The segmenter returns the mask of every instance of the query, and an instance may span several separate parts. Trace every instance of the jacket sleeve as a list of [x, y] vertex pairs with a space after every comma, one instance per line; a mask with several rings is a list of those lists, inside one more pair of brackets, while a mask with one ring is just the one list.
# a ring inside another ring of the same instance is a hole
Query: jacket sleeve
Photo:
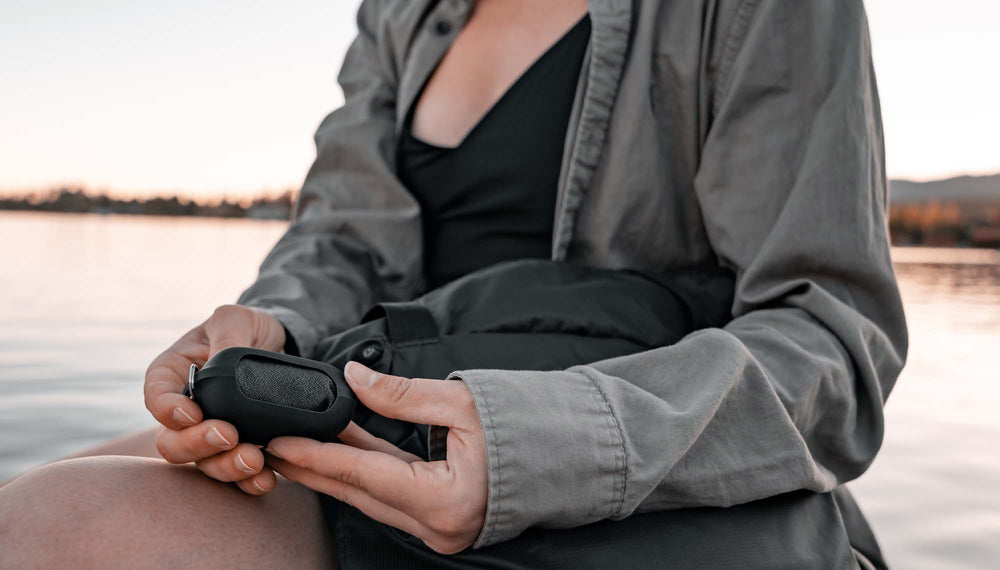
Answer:
[[257, 279], [241, 296], [238, 303], [263, 309], [276, 316], [293, 338], [301, 354], [308, 356], [321, 338], [357, 324], [365, 309], [377, 302], [411, 298], [421, 286], [421, 239], [419, 206], [394, 175], [396, 73], [390, 46], [379, 40], [380, 12], [378, 1], [365, 0], [358, 11], [358, 36], [347, 51], [338, 79], [344, 91], [345, 104], [326, 117], [316, 132], [317, 157], [301, 188], [293, 222], [263, 262]]
[[566, 528], [640, 512], [700, 506], [728, 506], [800, 489], [824, 492], [858, 476], [871, 464], [884, 436], [882, 406], [903, 365], [907, 344], [905, 321], [890, 259], [885, 221], [886, 193], [880, 114], [862, 0], [744, 2], [720, 60], [712, 126], [707, 134], [695, 186], [710, 241], [721, 263], [733, 269], [738, 276], [730, 324], [694, 332], [674, 345], [559, 371], [466, 370], [451, 375], [467, 383], [474, 397], [487, 441], [489, 496], [486, 520], [475, 546], [481, 547], [511, 538], [530, 526]]

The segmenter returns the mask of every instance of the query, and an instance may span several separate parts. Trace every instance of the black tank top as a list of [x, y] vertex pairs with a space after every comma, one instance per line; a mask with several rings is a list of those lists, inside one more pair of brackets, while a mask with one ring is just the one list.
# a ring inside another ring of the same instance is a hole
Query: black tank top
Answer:
[[532, 64], [488, 111], [455, 148], [438, 147], [415, 138], [410, 132], [414, 103], [407, 115], [398, 150], [398, 177], [421, 205], [424, 242], [424, 270], [428, 287], [433, 288], [481, 268], [506, 260], [550, 257], [557, 188], [566, 133], [583, 57], [590, 37], [590, 18], [586, 16]]

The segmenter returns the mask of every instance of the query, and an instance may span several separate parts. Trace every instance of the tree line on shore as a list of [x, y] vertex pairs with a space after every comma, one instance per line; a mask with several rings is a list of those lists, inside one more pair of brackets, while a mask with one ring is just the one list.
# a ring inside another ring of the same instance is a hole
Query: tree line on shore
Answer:
[[893, 245], [918, 245], [944, 247], [975, 247], [1000, 248], [1000, 199], [992, 202], [986, 201], [948, 201], [938, 200], [900, 204], [891, 204], [889, 212], [889, 227]]
[[[0, 210], [23, 210], [53, 212], [171, 216], [191, 216], [288, 220], [292, 214], [296, 193], [290, 189], [275, 195], [263, 195], [242, 201], [227, 199], [215, 202], [202, 203], [173, 196], [123, 199], [88, 192], [81, 188], [62, 187], [20, 196], [0, 197]], [[1000, 248], [1000, 196], [993, 200], [950, 200], [934, 199], [890, 205], [889, 227], [894, 245], [968, 246]]]
[[0, 197], [0, 210], [18, 210], [75, 213], [120, 214], [163, 216], [193, 216], [235, 218], [280, 219], [290, 219], [296, 192], [286, 190], [276, 195], [263, 195], [243, 201], [224, 199], [219, 201], [202, 203], [176, 196], [122, 199], [89, 192], [82, 188], [62, 187], [46, 191], [16, 196]]

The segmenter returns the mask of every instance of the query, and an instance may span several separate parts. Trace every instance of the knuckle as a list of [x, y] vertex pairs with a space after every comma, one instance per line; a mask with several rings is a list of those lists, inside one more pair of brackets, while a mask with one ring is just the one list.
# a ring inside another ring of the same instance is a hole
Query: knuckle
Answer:
[[194, 463], [195, 467], [203, 474], [211, 478], [215, 479], [219, 479], [216, 473], [216, 467], [211, 461], [207, 460], [200, 460], [195, 462]]
[[384, 387], [386, 395], [390, 403], [398, 404], [406, 400], [408, 394], [412, 386], [412, 381], [408, 378], [396, 376], [383, 376]]
[[210, 320], [225, 320], [242, 315], [243, 315], [246, 308], [238, 305], [230, 304], [225, 304], [217, 307], [213, 312]]
[[355, 503], [352, 499], [351, 495], [348, 493], [344, 493], [337, 491], [334, 494], [335, 498], [336, 498], [351, 507], [356, 507]]
[[154, 399], [159, 396], [170, 391], [171, 384], [167, 379], [172, 371], [162, 369], [159, 365], [149, 369], [144, 379], [143, 390], [145, 398], [148, 400]]
[[215, 346], [222, 348], [236, 346], [242, 346], [249, 343], [235, 334], [229, 333], [225, 334], [221, 334], [215, 338]]
[[168, 462], [174, 464], [178, 464], [185, 463], [173, 451], [168, 441], [162, 437], [157, 437], [155, 443], [156, 448], [159, 454]]
[[169, 463], [177, 465], [181, 465], [189, 462], [177, 456], [170, 456], [164, 455], [164, 459]]
[[169, 398], [164, 398], [165, 395], [170, 393], [169, 387], [161, 382], [153, 382], [147, 385], [147, 389], [144, 396], [144, 403], [147, 409], [155, 415], [158, 411], [162, 413], [169, 403]]
[[225, 457], [218, 455], [202, 460], [206, 468], [204, 471], [211, 477], [219, 480], [228, 482], [237, 481], [245, 478], [249, 475], [238, 470], [229, 457]]
[[157, 368], [164, 366], [165, 361], [169, 359], [172, 351], [168, 349], [157, 355], [150, 363], [145, 372], [145, 377], [148, 382], [150, 376], [155, 373]]
[[208, 446], [203, 434], [197, 434], [189, 432], [184, 432], [180, 434], [179, 443], [185, 454], [198, 460], [206, 458], [216, 454], [216, 450], [208, 453], [203, 452], [203, 449]]
[[237, 480], [229, 472], [212, 461], [203, 460], [195, 464], [198, 469], [206, 476], [217, 481], [224, 482], [231, 482]]
[[283, 460], [291, 464], [310, 471], [317, 471], [317, 461], [314, 453], [307, 453], [293, 452], [291, 453], [283, 453]]
[[154, 443], [158, 453], [166, 460], [169, 461], [169, 451], [166, 447], [164, 443], [162, 438], [157, 436]]
[[282, 450], [282, 456], [285, 461], [302, 468], [312, 471], [316, 471], [320, 469], [323, 463], [323, 452], [328, 444], [313, 442], [302, 442], [302, 443], [290, 446]]
[[344, 482], [354, 487], [364, 490], [363, 479], [360, 474], [359, 463], [360, 465], [360, 454], [351, 463], [345, 475]]

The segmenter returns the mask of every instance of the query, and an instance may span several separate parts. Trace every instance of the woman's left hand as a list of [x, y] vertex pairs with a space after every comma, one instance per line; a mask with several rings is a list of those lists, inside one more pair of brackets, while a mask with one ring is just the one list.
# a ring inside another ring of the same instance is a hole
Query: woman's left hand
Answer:
[[360, 401], [375, 412], [387, 417], [424, 424], [448, 427], [446, 460], [428, 462], [370, 434], [352, 422], [339, 437], [343, 443], [323, 443], [305, 438], [281, 437], [270, 442], [267, 449], [269, 466], [287, 478], [347, 503], [375, 519], [418, 537], [433, 550], [445, 554], [457, 553], [473, 544], [485, 521], [488, 487], [485, 439], [472, 396], [463, 382], [405, 378], [381, 374], [352, 361], [345, 369], [345, 376]]

